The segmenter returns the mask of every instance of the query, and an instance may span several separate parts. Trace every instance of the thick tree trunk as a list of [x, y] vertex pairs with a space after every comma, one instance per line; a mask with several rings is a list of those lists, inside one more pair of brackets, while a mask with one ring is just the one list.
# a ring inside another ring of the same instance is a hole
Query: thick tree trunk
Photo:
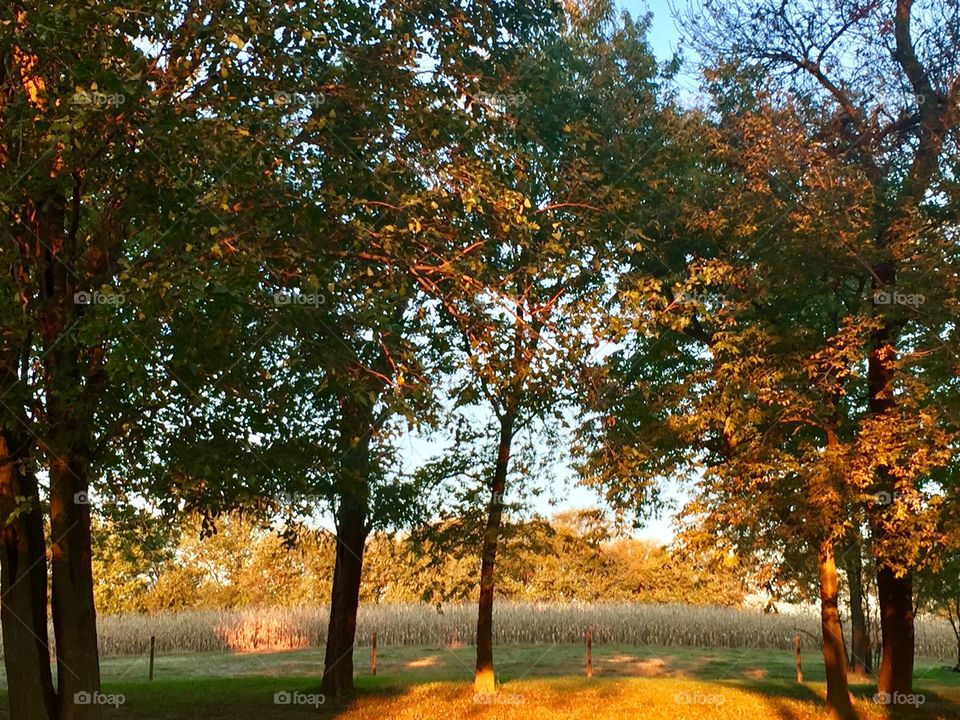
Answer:
[[95, 701], [101, 687], [93, 588], [90, 518], [88, 499], [87, 463], [84, 455], [76, 453], [76, 448], [61, 447], [59, 454], [50, 459], [51, 496], [50, 505], [50, 526], [52, 542], [52, 615], [57, 648], [58, 691], [60, 699], [60, 720], [99, 720], [102, 716], [102, 706]]
[[90, 430], [89, 423], [95, 398], [90, 395], [95, 385], [85, 369], [81, 371], [81, 345], [72, 334], [81, 310], [74, 300], [76, 271], [73, 265], [76, 260], [75, 238], [65, 235], [65, 199], [58, 194], [47, 198], [37, 207], [36, 234], [42, 259], [40, 304], [44, 352], [42, 357], [47, 424], [45, 442], [50, 478], [51, 588], [51, 610], [56, 641], [59, 720], [100, 720], [103, 706], [97, 701], [101, 688], [93, 589], [91, 532], [88, 494]]
[[42, 513], [36, 479], [24, 465], [27, 459], [22, 438], [0, 431], [0, 509], [0, 516], [4, 521], [0, 551], [0, 593], [3, 599], [0, 619], [11, 717], [38, 720], [55, 720], [57, 712], [57, 701], [52, 679], [50, 650], [48, 644], [47, 599], [47, 566]]
[[372, 409], [349, 399], [342, 403], [343, 414], [340, 431], [341, 471], [337, 520], [337, 543], [322, 687], [323, 693], [330, 699], [348, 697], [354, 692], [354, 674], [353, 655], [365, 543], [368, 531], [369, 497], [370, 440], [373, 427]]
[[897, 693], [911, 694], [914, 663], [914, 617], [912, 576], [908, 573], [898, 578], [889, 567], [883, 566], [878, 570], [877, 579], [878, 600], [881, 614], [882, 656], [878, 677], [878, 692], [890, 695]]
[[823, 640], [823, 654], [827, 683], [827, 706], [829, 710], [845, 720], [849, 718], [856, 718], [849, 695], [847, 677], [846, 652], [840, 619], [838, 599], [838, 580], [833, 541], [828, 539], [821, 542], [819, 550], [819, 569], [821, 612], [821, 624]]
[[849, 545], [845, 557], [846, 572], [850, 596], [851, 636], [851, 657], [850, 662], [853, 672], [860, 674], [869, 674], [873, 671], [872, 652], [864, 604], [863, 581], [863, 567], [860, 543], [856, 540]]
[[495, 582], [495, 564], [502, 519], [503, 501], [514, 433], [515, 413], [508, 411], [501, 419], [501, 426], [497, 457], [491, 487], [491, 499], [481, 553], [481, 569], [477, 634], [477, 654], [474, 689], [476, 694], [493, 694], [496, 690], [493, 656], [493, 609]]
[[[878, 692], [889, 694], [898, 693], [911, 694], [914, 659], [914, 615], [912, 599], [912, 576], [908, 573], [898, 578], [882, 558], [877, 558], [877, 578], [878, 600], [881, 619], [882, 653], [878, 679]], [[886, 323], [874, 333], [868, 364], [867, 380], [869, 408], [873, 416], [887, 415], [895, 406], [894, 383], [896, 355], [891, 328]], [[895, 269], [892, 263], [880, 263], [874, 266], [873, 293], [892, 291], [896, 277]], [[885, 526], [878, 514], [885, 511], [884, 506], [875, 506], [871, 520], [871, 531], [876, 540], [881, 541], [887, 538]], [[888, 473], [881, 470], [877, 479], [876, 490], [895, 498], [895, 487]]]
[[354, 690], [353, 678], [354, 672], [353, 655], [366, 533], [365, 529], [366, 513], [364, 508], [343, 501], [338, 512], [337, 543], [331, 602], [322, 686], [323, 693], [330, 698], [341, 698], [352, 694]]

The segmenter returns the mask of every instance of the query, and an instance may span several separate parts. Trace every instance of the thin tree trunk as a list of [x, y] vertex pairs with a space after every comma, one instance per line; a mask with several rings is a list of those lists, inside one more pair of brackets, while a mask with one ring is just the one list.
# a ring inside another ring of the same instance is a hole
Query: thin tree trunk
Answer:
[[359, 404], [351, 398], [342, 403], [343, 415], [340, 432], [341, 471], [337, 517], [337, 543], [322, 687], [323, 693], [330, 698], [343, 698], [354, 693], [354, 674], [353, 655], [365, 543], [368, 532], [369, 496], [370, 439], [373, 428], [372, 408]]
[[[960, 672], [960, 598], [955, 598], [953, 607], [949, 602], [947, 603], [949, 619], [957, 641], [957, 663], [955, 667], [955, 671]], [[955, 619], [952, 610], [956, 609], [956, 621]]]
[[[960, 673], [960, 597], [954, 601], [954, 606], [949, 601], [946, 603], [948, 618], [956, 639], [957, 645], [957, 661], [954, 670]], [[954, 615], [954, 608], [956, 608], [956, 618]]]
[[495, 564], [502, 521], [503, 501], [511, 452], [516, 413], [508, 409], [501, 419], [498, 452], [491, 487], [491, 499], [481, 553], [481, 569], [477, 634], [477, 654], [474, 691], [478, 694], [493, 694], [496, 690], [493, 656], [493, 609], [495, 582]]
[[36, 479], [24, 465], [27, 460], [22, 439], [5, 432], [0, 433], [0, 495], [0, 515], [5, 523], [2, 528], [3, 540], [0, 550], [0, 592], [3, 598], [0, 614], [9, 703], [12, 718], [26, 718], [38, 720], [55, 720], [57, 711], [57, 700], [52, 679], [50, 651], [48, 644], [47, 593], [47, 566], [42, 513]]
[[846, 564], [846, 572], [850, 595], [851, 637], [851, 665], [853, 672], [861, 674], [868, 674], [872, 672], [872, 651], [864, 604], [863, 581], [863, 567], [860, 543], [858, 538], [849, 545], [845, 556]]
[[846, 652], [840, 619], [838, 600], [838, 580], [833, 541], [829, 539], [821, 541], [819, 551], [819, 569], [821, 612], [821, 624], [823, 640], [823, 654], [827, 685], [827, 706], [829, 710], [845, 720], [849, 718], [856, 718], [849, 695], [847, 677]]

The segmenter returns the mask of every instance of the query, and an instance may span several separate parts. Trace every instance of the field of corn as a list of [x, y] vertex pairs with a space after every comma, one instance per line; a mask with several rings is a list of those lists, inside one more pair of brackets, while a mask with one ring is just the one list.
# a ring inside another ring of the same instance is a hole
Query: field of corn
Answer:
[[[645, 645], [714, 648], [749, 648], [790, 649], [795, 635], [802, 634], [805, 644], [815, 645], [819, 634], [819, 615], [811, 611], [769, 614], [758, 611], [681, 605], [599, 604], [539, 604], [500, 602], [495, 605], [494, 640], [497, 645], [531, 645], [581, 642], [585, 630], [591, 630], [595, 644]], [[232, 611], [218, 610], [148, 615], [107, 616], [99, 619], [101, 655], [106, 656], [131, 656], [146, 653], [151, 635], [156, 636], [157, 652], [168, 654], [207, 651], [246, 652], [283, 650], [322, 646], [326, 641], [327, 611], [323, 608], [267, 608]], [[439, 609], [425, 605], [367, 605], [360, 608], [357, 630], [357, 645], [366, 645], [376, 631], [379, 645], [434, 646], [472, 644], [475, 636], [476, 605], [452, 605]], [[917, 656], [955, 662], [957, 642], [948, 623], [930, 618], [919, 618], [916, 630]]]

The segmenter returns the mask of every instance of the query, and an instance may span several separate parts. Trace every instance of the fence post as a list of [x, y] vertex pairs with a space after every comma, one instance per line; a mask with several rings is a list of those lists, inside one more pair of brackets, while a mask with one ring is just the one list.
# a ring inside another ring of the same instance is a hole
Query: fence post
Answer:
[[371, 671], [372, 675], [376, 676], [377, 654], [377, 634], [375, 631], [372, 635], [371, 654]]
[[149, 674], [149, 681], [153, 681], [154, 677], [155, 648], [155, 636], [151, 635], [150, 642]]
[[799, 684], [803, 682], [803, 678], [801, 662], [801, 637], [798, 633], [795, 637], [796, 665], [796, 680]]
[[587, 658], [587, 677], [589, 678], [593, 676], [592, 649], [592, 632], [588, 629], [585, 633]]

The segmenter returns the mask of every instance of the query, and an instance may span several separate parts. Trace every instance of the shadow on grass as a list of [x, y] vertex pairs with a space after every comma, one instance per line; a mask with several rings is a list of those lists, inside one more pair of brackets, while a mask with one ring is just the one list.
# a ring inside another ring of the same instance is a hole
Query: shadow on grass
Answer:
[[[382, 673], [375, 677], [358, 672], [356, 696], [343, 702], [277, 703], [276, 694], [319, 696], [319, 677], [299, 660], [292, 667], [290, 655], [263, 656], [258, 662], [261, 675], [250, 675], [251, 668], [228, 667], [239, 675], [214, 677], [199, 675], [153, 681], [105, 680], [104, 693], [124, 694], [126, 701], [120, 708], [106, 708], [103, 720], [366, 720], [370, 718], [493, 719], [607, 720], [717, 718], [724, 720], [821, 720], [823, 714], [825, 686], [812, 662], [807, 684], [793, 681], [791, 664], [772, 652], [751, 654], [705, 650], [678, 652], [660, 648], [635, 649], [611, 648], [605, 664], [600, 650], [594, 657], [595, 678], [584, 678], [580, 647], [574, 646], [507, 648], [501, 656], [501, 695], [498, 701], [478, 701], [473, 695], [466, 658], [453, 658], [435, 648], [410, 648], [394, 653], [385, 649]], [[918, 692], [926, 697], [920, 708], [896, 708], [894, 713], [872, 702], [876, 687], [865, 677], [851, 677], [851, 691], [864, 720], [960, 720], [960, 688], [950, 678], [931, 671], [917, 679]], [[185, 664], [210, 672], [215, 657], [198, 656]], [[5, 697], [0, 693], [0, 720], [9, 720]], [[289, 678], [279, 674], [294, 667], [300, 671]], [[541, 664], [548, 649], [552, 654]]]

